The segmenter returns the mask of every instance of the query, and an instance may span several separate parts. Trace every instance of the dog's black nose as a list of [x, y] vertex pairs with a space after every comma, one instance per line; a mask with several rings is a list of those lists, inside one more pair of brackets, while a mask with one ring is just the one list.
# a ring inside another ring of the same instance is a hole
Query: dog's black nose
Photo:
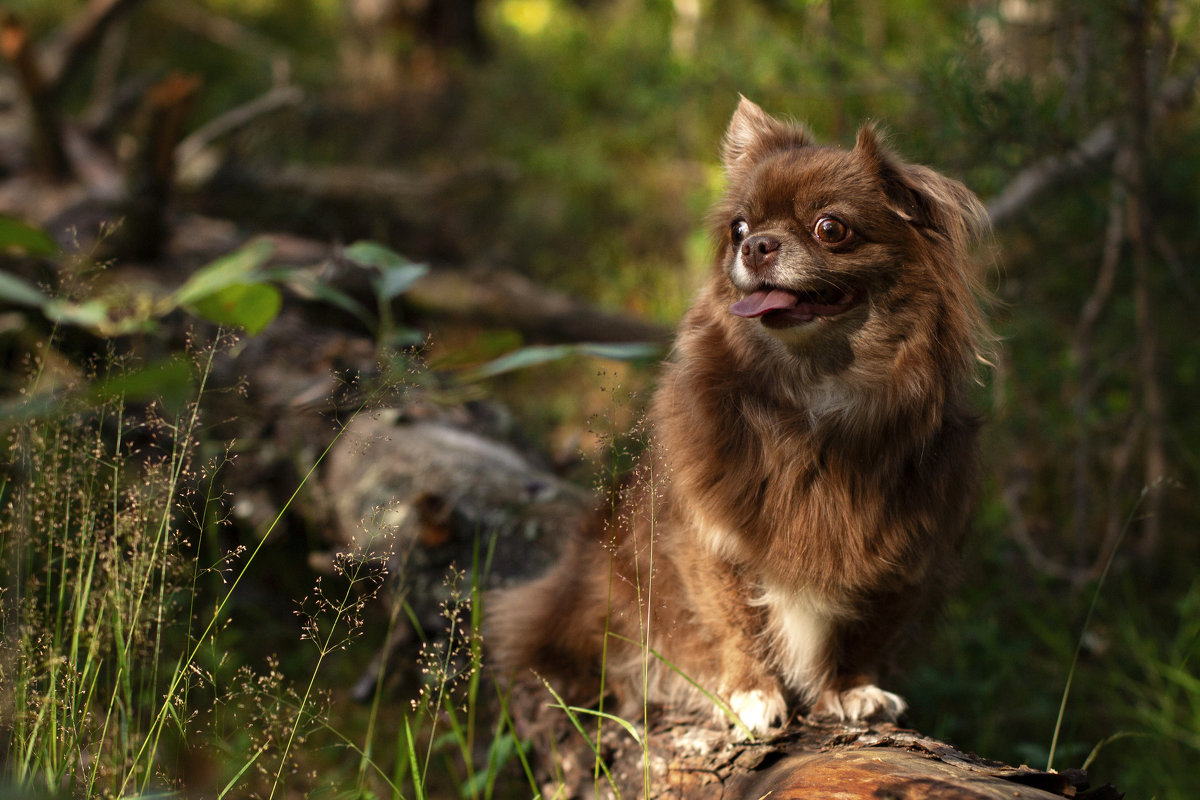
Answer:
[[766, 234], [760, 234], [747, 238], [741, 245], [741, 254], [746, 267], [754, 271], [759, 272], [766, 270], [773, 264], [781, 243], [777, 237]]

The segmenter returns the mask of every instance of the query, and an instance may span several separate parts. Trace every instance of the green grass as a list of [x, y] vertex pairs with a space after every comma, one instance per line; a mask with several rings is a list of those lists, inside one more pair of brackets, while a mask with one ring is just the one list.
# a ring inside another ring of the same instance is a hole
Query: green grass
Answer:
[[[217, 797], [281, 797], [291, 793], [358, 798], [524, 797], [537, 795], [531, 764], [504, 706], [481, 673], [480, 582], [491, 556], [481, 545], [469, 573], [448, 574], [443, 635], [425, 640], [418, 661], [422, 688], [406, 703], [380, 685], [368, 707], [356, 707], [332, 693], [348, 668], [342, 653], [357, 652], [356, 664], [366, 663], [372, 643], [411, 617], [403, 591], [391, 591], [381, 564], [346, 557], [294, 600], [299, 629], [280, 656], [254, 661], [238, 589], [277, 568], [263, 554], [276, 526], [254, 543], [229, 545], [223, 530], [230, 511], [220, 485], [229, 447], [203, 444], [214, 456], [201, 464], [197, 443], [205, 443], [203, 411], [215, 345], [190, 356], [194, 397], [178, 406], [126, 402], [119, 394], [77, 391], [12, 426], [0, 530], [4, 572], [0, 624], [4, 748], [0, 786], [35, 796], [145, 797], [203, 791]], [[1065, 766], [1088, 765], [1098, 778], [1128, 789], [1147, 785], [1160, 798], [1188, 798], [1196, 787], [1190, 769], [1200, 745], [1200, 686], [1195, 667], [1200, 640], [1200, 583], [1173, 599], [1144, 597], [1141, 577], [1127, 570], [1080, 590], [1018, 572], [1014, 554], [985, 535], [976, 576], [953, 601], [946, 624], [905, 688], [921, 729], [993, 758]], [[582, 737], [598, 743], [605, 724], [631, 726], [607, 711], [560, 704]], [[91, 380], [119, 386], [119, 376], [137, 367], [115, 363]], [[619, 471], [630, 457], [613, 430], [607, 431], [615, 446], [610, 470]], [[1026, 599], [1013, 600], [1013, 581], [1020, 583]], [[40, 397], [36, 372], [26, 395]], [[597, 780], [606, 781], [602, 759], [596, 758]], [[659, 655], [647, 647], [645, 668]], [[613, 389], [613, 405], [628, 402]]]
[[[0, 737], [0, 787], [33, 795], [129, 798], [198, 791], [217, 797], [282, 797], [301, 790], [360, 797], [426, 797], [432, 771], [458, 763], [465, 797], [492, 798], [500, 770], [517, 749], [503, 721], [493, 730], [482, 728], [478, 584], [450, 575], [446, 637], [424, 645], [420, 661], [427, 674], [420, 693], [402, 719], [403, 739], [381, 721], [394, 713], [378, 691], [363, 723], [331, 702], [329, 668], [348, 648], [356, 646], [391, 578], [383, 562], [342, 557], [295, 604], [299, 628], [294, 652], [251, 664], [238, 651], [249, 631], [241, 630], [239, 590], [273, 567], [263, 554], [282, 518], [321, 462], [318, 458], [265, 534], [253, 545], [219, 545], [228, 508], [219, 488], [228, 453], [198, 465], [205, 394], [216, 346], [194, 354], [196, 396], [174, 413], [157, 403], [132, 408], [119, 395], [97, 405], [82, 388], [41, 416], [26, 416], [12, 429], [0, 529], [4, 586], [0, 598]], [[385, 635], [402, 622], [404, 594], [392, 593]], [[477, 770], [473, 750], [484, 735], [494, 741], [487, 762]], [[111, 363], [105, 379], [127, 371]], [[35, 374], [28, 395], [39, 395]], [[330, 771], [314, 775], [318, 763]]]
[[[201, 425], [205, 352], [156, 373], [197, 394], [154, 402], [122, 376], [142, 367], [107, 368], [65, 406], [46, 377], [5, 398], [9, 450], [1, 496], [0, 687], [0, 792], [128, 797], [200, 787], [228, 797], [297, 793], [365, 797], [529, 796], [535, 793], [527, 756], [478, 672], [410, 699], [383, 691], [361, 709], [332, 694], [390, 628], [405, 624], [404, 596], [388, 594], [371, 612], [354, 605], [373, 580], [349, 563], [324, 581], [311, 639], [254, 605], [246, 591], [290, 571], [296, 603], [314, 595], [300, 558], [280, 564], [279, 529], [262, 539], [232, 536], [221, 486], [228, 449]], [[848, 143], [859, 119], [884, 121], [901, 152], [954, 173], [987, 197], [1005, 186], [1019, 168], [1061, 150], [1119, 108], [1116, 4], [1057, 18], [1094, 47], [1088, 70], [999, 76], [979, 35], [984, 23], [1006, 24], [999, 10], [945, 3], [707, 6], [692, 55], [672, 48], [670, 5], [588, 7], [547, 0], [550, 22], [539, 33], [506, 23], [506, 2], [485, 7], [483, 21], [496, 48], [487, 62], [453, 77], [454, 114], [433, 102], [392, 129], [383, 114], [371, 163], [435, 176], [449, 163], [478, 160], [516, 166], [511, 186], [436, 208], [439, 222], [459, 222], [448, 262], [485, 259], [614, 306], [666, 322], [677, 320], [710, 260], [700, 220], [721, 184], [716, 147], [739, 90], [775, 111], [806, 118], [822, 141]], [[1110, 481], [1126, 432], [1140, 425], [1130, 346], [1136, 335], [1125, 277], [1095, 343], [1096, 399], [1085, 420], [1071, 410], [1070, 328], [1094, 282], [1108, 193], [1107, 172], [1098, 168], [1088, 181], [1062, 187], [1000, 234], [999, 313], [1009, 355], [1006, 408], [992, 418], [984, 468], [992, 477], [966, 557], [968, 574], [931, 645], [917, 656], [900, 691], [911, 701], [916, 727], [989, 757], [1034, 764], [1081, 765], [1138, 797], [1181, 798], [1199, 796], [1200, 700], [1196, 663], [1200, 618], [1195, 538], [1200, 418], [1193, 411], [1200, 357], [1193, 341], [1193, 281], [1174, 264], [1160, 264], [1154, 289], [1173, 476], [1185, 484], [1164, 507], [1164, 545], [1150, 560], [1121, 553], [1103, 588], [1038, 574], [1010, 539], [1000, 493], [1015, 472], [1032, 476], [1024, 510], [1043, 549], [1070, 567], [1100, 539], [1107, 510], [1132, 506], [1141, 476]], [[206, 76], [198, 124], [266, 89], [265, 51], [246, 58], [170, 24], [154, 9], [131, 20], [129, 76], [180, 66]], [[1194, 203], [1199, 157], [1195, 110], [1178, 114], [1155, 135], [1155, 213], [1169, 261], [1196, 262]], [[363, 118], [336, 106], [325, 121], [282, 114], [231, 143], [246, 161], [336, 163], [362, 157]], [[313, 15], [270, 0], [229, 16], [283, 46], [313, 98], [337, 85], [335, 3], [312, 3]], [[591, 368], [560, 364], [505, 377], [524, 431], [543, 444], [545, 427], [576, 425]], [[1070, 461], [1077, 441], [1089, 442], [1093, 455], [1085, 519], [1073, 519]], [[1195, 2], [1176, 9], [1174, 70], [1194, 58]], [[79, 3], [20, 0], [16, 6], [44, 34]], [[350, 308], [382, 341], [409, 333], [381, 308]], [[286, 199], [287, 219], [309, 235], [331, 223]], [[395, 230], [391, 208], [361, 212], [370, 233]], [[419, 216], [398, 230], [418, 242], [430, 223]], [[8, 345], [20, 352], [41, 334], [30, 324]], [[56, 313], [95, 311], [85, 293]], [[45, 299], [8, 285], [31, 308]], [[453, 664], [430, 643], [429, 664]], [[474, 634], [461, 629], [459, 645], [474, 653]], [[477, 618], [475, 587], [460, 596]]]

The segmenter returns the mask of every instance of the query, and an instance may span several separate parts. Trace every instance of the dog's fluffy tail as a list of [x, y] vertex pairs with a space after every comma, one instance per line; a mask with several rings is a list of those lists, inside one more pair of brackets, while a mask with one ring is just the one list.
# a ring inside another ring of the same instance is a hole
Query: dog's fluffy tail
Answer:
[[599, 689], [606, 606], [603, 598], [598, 598], [591, 585], [589, 571], [581, 561], [583, 542], [576, 536], [561, 560], [543, 577], [527, 584], [491, 592], [486, 595], [483, 632], [486, 651], [493, 669], [500, 681], [542, 679], [548, 682], [569, 702], [587, 702], [595, 700]]

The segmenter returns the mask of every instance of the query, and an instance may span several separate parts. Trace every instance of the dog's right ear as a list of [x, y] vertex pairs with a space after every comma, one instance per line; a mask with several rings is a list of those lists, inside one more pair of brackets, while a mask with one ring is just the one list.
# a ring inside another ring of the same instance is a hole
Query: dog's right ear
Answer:
[[808, 132], [801, 125], [782, 122], [764, 112], [757, 104], [740, 95], [740, 102], [732, 118], [724, 140], [722, 155], [727, 177], [732, 184], [738, 182], [754, 164], [772, 152], [803, 147], [811, 143]]
[[989, 228], [986, 209], [976, 196], [964, 185], [923, 166], [901, 163], [887, 148], [873, 125], [868, 124], [859, 129], [854, 152], [879, 176], [893, 213], [920, 230], [944, 236], [964, 251], [973, 244], [982, 240]]

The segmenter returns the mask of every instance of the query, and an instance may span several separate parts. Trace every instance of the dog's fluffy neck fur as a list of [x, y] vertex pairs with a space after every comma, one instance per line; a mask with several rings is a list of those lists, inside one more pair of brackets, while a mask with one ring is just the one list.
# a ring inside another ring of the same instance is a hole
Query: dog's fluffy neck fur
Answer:
[[[853, 519], [868, 510], [854, 500], [861, 490], [903, 493], [909, 471], [919, 468], [923, 454], [935, 452], [944, 427], [974, 428], [974, 421], [961, 405], [962, 388], [936, 375], [903, 375], [895, 384], [855, 380], [853, 369], [824, 373], [802, 357], [779, 358], [775, 342], [730, 333], [741, 321], [709, 313], [710, 298], [703, 295], [685, 322], [694, 332], [683, 339], [677, 361], [666, 368], [650, 414], [658, 421], [657, 444], [665, 463], [690, 465], [687, 470], [673, 470], [671, 480], [684, 482], [673, 495], [688, 498], [693, 516], [733, 537], [715, 545], [720, 554], [763, 576], [768, 583], [800, 589], [813, 588], [850, 600], [887, 570], [887, 551], [904, 550], [914, 543], [872, 535], [887, 527], [878, 519]], [[802, 519], [796, 519], [796, 492], [810, 496]], [[713, 416], [726, 422], [717, 428], [700, 423]], [[905, 388], [912, 380], [924, 383], [919, 392]], [[827, 530], [824, 536], [801, 535], [799, 531]], [[824, 497], [817, 512], [811, 500]], [[720, 452], [719, 460], [700, 456]], [[921, 575], [906, 575], [906, 580], [921, 580]]]

